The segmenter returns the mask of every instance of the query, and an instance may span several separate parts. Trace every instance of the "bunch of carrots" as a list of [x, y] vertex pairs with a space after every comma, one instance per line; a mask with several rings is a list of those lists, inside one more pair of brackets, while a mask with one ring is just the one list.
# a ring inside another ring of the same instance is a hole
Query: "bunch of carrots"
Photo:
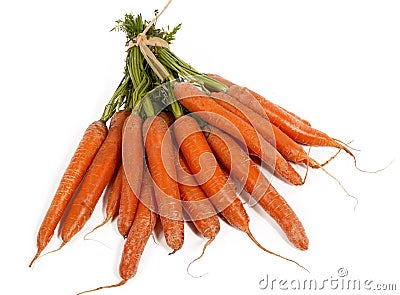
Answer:
[[[292, 245], [301, 250], [307, 250], [309, 241], [304, 228], [296, 214], [263, 173], [261, 167], [271, 171], [273, 175], [292, 185], [301, 185], [305, 182], [293, 165], [324, 169], [325, 162], [321, 164], [306, 153], [303, 146], [326, 146], [344, 150], [352, 155], [347, 145], [312, 127], [310, 123], [248, 88], [240, 86], [217, 75], [200, 73], [173, 53], [168, 47], [154, 44], [147, 47], [168, 75], [165, 79], [159, 76], [139, 46], [130, 46], [127, 51], [126, 63], [123, 77], [100, 119], [89, 125], [65, 172], [37, 235], [37, 252], [30, 265], [39, 257], [50, 241], [57, 226], [61, 227], [61, 248], [73, 238], [85, 225], [102, 195], [107, 198], [104, 221], [97, 228], [109, 222], [116, 217], [118, 231], [125, 240], [119, 270], [121, 281], [111, 287], [123, 285], [136, 274], [141, 255], [157, 221], [161, 222], [166, 243], [173, 254], [184, 245], [184, 228], [186, 215], [207, 241], [202, 252], [218, 235], [221, 217], [233, 227], [243, 232], [259, 247], [265, 251], [295, 263], [297, 262], [270, 251], [257, 242], [250, 230], [250, 219], [236, 189], [237, 182], [250, 194], [252, 199], [275, 220]], [[170, 30], [160, 29], [152, 22], [146, 21], [139, 15], [128, 14], [118, 22], [114, 30], [126, 32], [127, 44], [135, 40], [145, 31], [147, 39], [158, 38], [170, 45], [181, 25]], [[108, 186], [108, 195], [104, 194]]]

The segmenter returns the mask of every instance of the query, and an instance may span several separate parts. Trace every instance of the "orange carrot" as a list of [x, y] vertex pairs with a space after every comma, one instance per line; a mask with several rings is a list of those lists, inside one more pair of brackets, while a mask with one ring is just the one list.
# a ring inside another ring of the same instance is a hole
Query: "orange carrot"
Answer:
[[121, 111], [114, 114], [111, 120], [109, 131], [107, 136], [97, 153], [78, 191], [74, 200], [72, 201], [70, 209], [66, 216], [61, 235], [63, 242], [61, 247], [67, 243], [76, 233], [80, 231], [91, 215], [105, 187], [112, 177], [121, 159], [122, 132], [123, 124], [129, 113], [125, 111]]
[[274, 108], [267, 101], [264, 97], [244, 87], [234, 85], [229, 88], [227, 93], [237, 99], [245, 105], [246, 105], [262, 115], [268, 115], [269, 120], [295, 141], [301, 144], [316, 146], [329, 146], [345, 150], [349, 154], [354, 157], [350, 150], [345, 145], [322, 132], [310, 126], [305, 124], [300, 120], [286, 114], [280, 114], [270, 110]]
[[144, 251], [145, 246], [155, 226], [157, 218], [157, 214], [155, 212], [154, 195], [153, 184], [151, 178], [147, 169], [144, 168], [142, 188], [139, 202], [134, 219], [124, 246], [119, 267], [119, 273], [122, 279], [119, 283], [112, 285], [99, 287], [88, 291], [80, 292], [79, 294], [95, 291], [103, 289], [116, 287], [124, 285], [128, 280], [134, 277], [137, 271], [141, 256]]
[[117, 174], [115, 175], [114, 179], [111, 180], [112, 182], [109, 194], [108, 195], [107, 204], [105, 212], [106, 212], [106, 215], [102, 223], [93, 228], [92, 230], [85, 235], [85, 237], [104, 225], [117, 215], [119, 208], [119, 203], [121, 194], [122, 180], [123, 169], [122, 165], [121, 165], [118, 170]]
[[174, 151], [171, 135], [165, 120], [158, 116], [147, 118], [143, 125], [145, 146], [151, 175], [155, 184], [155, 193], [158, 210], [163, 228], [166, 241], [168, 246], [173, 249], [173, 253], [182, 247], [184, 240], [184, 225], [179, 190], [176, 178], [175, 162]]
[[218, 103], [253, 126], [255, 130], [267, 140], [271, 144], [276, 146], [276, 148], [286, 160], [296, 163], [308, 164], [312, 167], [319, 167], [318, 163], [307, 155], [307, 154], [299, 144], [294, 141], [267, 119], [238, 101], [229, 95], [224, 93], [211, 93], [211, 97], [215, 98]]
[[136, 212], [134, 220], [124, 247], [120, 264], [120, 275], [122, 279], [127, 280], [133, 277], [136, 273], [141, 255], [156, 223], [157, 215], [155, 212], [154, 197], [154, 193], [153, 184], [149, 173], [146, 168], [143, 177], [143, 186], [139, 204]]
[[[126, 238], [128, 234], [133, 221], [138, 204], [138, 199], [133, 191], [130, 186], [130, 183], [126, 177], [125, 173], [122, 174], [121, 193], [120, 204], [118, 216], [117, 227], [118, 225], [118, 230], [123, 237]], [[139, 158], [140, 162], [143, 162], [143, 158]], [[132, 166], [138, 169], [142, 169], [142, 167], [138, 167]], [[137, 142], [140, 144], [142, 142]]]
[[273, 187], [251, 159], [230, 136], [214, 127], [208, 126], [208, 132], [207, 140], [211, 148], [218, 159], [235, 177], [245, 188], [251, 195], [251, 196], [279, 225], [284, 232], [291, 243], [299, 249], [304, 250], [308, 249], [308, 240], [303, 226], [298, 218], [292, 209]]
[[219, 166], [212, 152], [202, 131], [195, 120], [190, 116], [186, 115], [178, 118], [173, 126], [174, 134], [181, 151], [184, 156], [191, 171], [207, 196], [213, 204], [217, 211], [220, 212], [230, 225], [246, 233], [254, 243], [264, 251], [295, 263], [299, 266], [298, 262], [288, 259], [268, 250], [258, 243], [250, 231], [249, 226], [249, 217], [246, 212], [241, 201], [237, 196], [231, 185], [227, 184], [227, 180], [222, 170]]
[[95, 121], [87, 128], [62, 178], [55, 195], [38, 232], [37, 239], [37, 252], [29, 266], [37, 259], [43, 250], [48, 244], [68, 204], [83, 178], [87, 170], [107, 135], [107, 127], [103, 121]]
[[[266, 106], [267, 108], [268, 106], [269, 111], [274, 113], [278, 116], [287, 115], [291, 116], [301, 121], [305, 124], [311, 126], [311, 124], [306, 120], [287, 110], [281, 106], [275, 104], [268, 100], [264, 98]], [[213, 74], [209, 74], [207, 75], [222, 83], [229, 87], [230, 87], [236, 84], [218, 75]], [[265, 116], [265, 113], [261, 114]], [[249, 90], [249, 91], [253, 92], [250, 90]]]
[[138, 204], [138, 200], [137, 196], [140, 195], [143, 173], [143, 162], [144, 154], [142, 140], [142, 119], [138, 114], [133, 113], [127, 118], [123, 131], [122, 158], [124, 171], [122, 178], [122, 186], [118, 222], [118, 229], [122, 236], [126, 237], [132, 224]]
[[205, 121], [225, 131], [246, 144], [248, 148], [259, 157], [272, 169], [284, 179], [293, 184], [298, 185], [303, 184], [301, 177], [296, 171], [283, 157], [275, 148], [256, 132], [252, 126], [244, 121], [240, 118], [217, 103], [216, 101], [199, 90], [194, 85], [187, 83], [180, 83], [175, 86], [174, 91], [176, 96], [183, 105], [192, 112]]
[[192, 175], [184, 157], [180, 152], [179, 157], [179, 161], [177, 161], [176, 166], [179, 188], [184, 207], [197, 229], [205, 238], [214, 239], [220, 230], [220, 226], [218, 218], [214, 208], [203, 191], [198, 185], [198, 184]]

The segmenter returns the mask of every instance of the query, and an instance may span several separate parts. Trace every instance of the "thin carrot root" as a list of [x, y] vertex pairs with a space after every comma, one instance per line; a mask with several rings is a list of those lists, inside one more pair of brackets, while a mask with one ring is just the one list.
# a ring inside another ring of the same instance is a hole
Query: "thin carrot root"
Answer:
[[357, 162], [355, 156], [354, 158], [354, 162], [355, 168], [359, 171], [364, 173], [368, 173], [372, 174], [381, 172], [387, 169], [394, 161], [395, 160], [391, 160], [387, 165], [382, 168], [381, 168], [374, 170], [365, 170], [358, 167]]
[[302, 182], [302, 184], [305, 184], [305, 182], [307, 178], [310, 165], [310, 160], [315, 161], [317, 163], [316, 161], [311, 158], [310, 158], [309, 154], [310, 155], [311, 148], [310, 146], [307, 154], [306, 170], [306, 172]]
[[350, 150], [357, 151], [362, 151], [359, 149], [357, 149], [351, 146], [350, 145], [351, 142], [352, 144], [353, 140], [349, 141], [348, 143], [344, 142], [341, 140], [334, 138], [332, 138], [333, 140], [344, 147], [345, 147]]
[[87, 237], [88, 235], [93, 233], [94, 231], [103, 226], [112, 218], [110, 217], [111, 218], [106, 218], [103, 222], [95, 227], [90, 231], [84, 235], [84, 240], [89, 240], [91, 239], [87, 239]]
[[339, 180], [339, 179], [334, 176], [324, 168], [323, 167], [319, 168], [322, 170], [329, 176], [336, 181], [345, 193], [350, 197], [354, 199], [355, 199], [356, 202], [354, 206], [354, 211], [358, 205], [359, 200], [358, 199], [358, 198], [350, 194], [344, 186]]
[[177, 249], [175, 249], [171, 252], [167, 254], [170, 255], [172, 255], [176, 253], [177, 251]]
[[42, 255], [40, 255], [40, 251], [38, 251], [33, 259], [29, 265], [30, 268], [36, 260], [47, 255], [52, 253], [57, 252], [63, 248], [65, 246], [66, 242], [62, 242], [60, 246], [56, 249], [48, 252]]
[[349, 145], [349, 144], [337, 139], [334, 139], [337, 143], [341, 145], [342, 147], [341, 149], [345, 150], [353, 159], [355, 168], [361, 172], [366, 173], [370, 173], [372, 174], [381, 172], [385, 170], [392, 164], [394, 160], [390, 161], [387, 165], [382, 168], [381, 168], [374, 170], [366, 170], [358, 167], [357, 160], [355, 156], [350, 150], [351, 149], [357, 151], [361, 151], [350, 146]]
[[215, 237], [213, 237], [208, 240], [203, 247], [203, 249], [201, 255], [190, 262], [187, 267], [187, 273], [194, 278], [200, 278], [206, 275], [208, 273], [203, 274], [199, 276], [195, 276], [191, 273], [190, 273], [189, 269], [194, 262], [199, 260], [204, 256], [206, 248], [214, 241]]
[[252, 234], [249, 228], [245, 232], [254, 243], [261, 249], [266, 252], [275, 256], [293, 263], [300, 267], [308, 272], [309, 272], [309, 270], [297, 262], [293, 260], [280, 255], [267, 249], [258, 242]]
[[338, 151], [332, 156], [327, 160], [321, 164], [318, 164], [320, 165], [316, 168], [320, 168], [326, 166], [328, 164], [339, 155], [342, 150], [343, 149], [338, 149]]
[[84, 293], [94, 292], [102, 289], [118, 287], [123, 285], [128, 281], [124, 279], [119, 282], [119, 283], [111, 285], [106, 286], [98, 287], [94, 289], [88, 290], [81, 292], [77, 293], [77, 295], [86, 294]]

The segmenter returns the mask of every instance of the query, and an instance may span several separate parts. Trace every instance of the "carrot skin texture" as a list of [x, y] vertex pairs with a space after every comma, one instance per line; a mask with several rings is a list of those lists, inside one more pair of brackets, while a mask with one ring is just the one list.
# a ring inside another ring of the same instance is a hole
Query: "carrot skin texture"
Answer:
[[143, 174], [143, 180], [142, 189], [139, 202], [134, 219], [127, 238], [124, 247], [119, 268], [119, 272], [122, 279], [127, 280], [131, 278], [136, 274], [139, 262], [147, 242], [155, 226], [157, 218], [157, 214], [155, 213], [154, 202], [154, 191], [152, 181], [146, 169]]
[[261, 172], [256, 165], [250, 158], [230, 136], [215, 128], [209, 127], [210, 132], [207, 137], [207, 140], [214, 153], [219, 160], [235, 177], [245, 188], [258, 203], [278, 224], [286, 235], [289, 241], [296, 247], [302, 250], [308, 249], [308, 239], [303, 226], [295, 213], [289, 205], [279, 193], [275, 189]]
[[309, 157], [302, 147], [267, 119], [229, 95], [224, 93], [211, 93], [211, 96], [221, 105], [245, 121], [253, 126], [255, 130], [267, 140], [271, 145], [275, 146], [279, 153], [287, 160], [296, 163], [308, 164], [313, 167], [317, 167], [318, 165], [314, 160]]
[[[130, 184], [127, 179], [126, 175], [123, 171], [121, 185], [121, 194], [119, 211], [117, 224], [118, 230], [123, 237], [127, 237], [129, 230], [132, 225], [137, 208], [138, 204], [138, 199], [133, 191], [130, 186]], [[143, 162], [142, 158], [139, 159]]]
[[254, 92], [249, 91], [247, 88], [234, 85], [229, 88], [228, 93], [229, 94], [257, 112], [265, 112], [269, 119], [274, 124], [295, 141], [301, 144], [316, 146], [329, 146], [339, 148], [344, 147], [326, 134], [308, 125], [304, 124], [301, 120], [289, 115], [278, 115], [271, 111], [270, 110], [270, 106], [266, 103], [266, 99]]
[[[265, 98], [262, 99], [266, 102], [265, 103], [266, 107], [272, 112], [278, 116], [287, 115], [289, 115], [309, 126], [311, 126], [311, 125], [308, 121], [289, 111], [284, 108], [283, 107], [273, 103]], [[229, 87], [236, 85], [236, 84], [218, 75], [214, 74], [207, 74], [211, 77], [224, 84]], [[253, 95], [258, 95], [257, 93], [249, 89], [246, 90], [250, 91]], [[265, 116], [265, 113], [261, 114]]]
[[59, 222], [67, 206], [83, 178], [88, 168], [92, 162], [101, 145], [106, 138], [108, 130], [104, 122], [99, 120], [94, 122], [88, 126], [61, 180], [55, 195], [38, 232], [37, 239], [37, 254], [35, 258], [37, 258], [50, 241]]
[[118, 229], [122, 236], [126, 237], [132, 224], [138, 204], [138, 196], [140, 193], [143, 175], [143, 168], [144, 150], [142, 142], [142, 119], [138, 114], [133, 113], [127, 118], [123, 131], [122, 156], [123, 165], [122, 165], [124, 172], [122, 176], [122, 187], [119, 212], [118, 221]]
[[105, 187], [112, 177], [121, 159], [122, 132], [123, 124], [129, 113], [121, 111], [114, 114], [111, 120], [109, 131], [107, 136], [97, 153], [87, 173], [75, 198], [71, 204], [71, 207], [66, 217], [64, 225], [62, 229], [61, 236], [64, 244], [68, 242], [77, 232], [79, 232], [90, 217]]
[[106, 216], [105, 220], [107, 221], [110, 220], [118, 214], [121, 193], [122, 183], [122, 178], [123, 168], [121, 165], [114, 180], [110, 193], [108, 197], [106, 209]]
[[184, 226], [182, 209], [182, 205], [180, 199], [179, 187], [176, 181], [176, 176], [174, 150], [171, 135], [165, 120], [158, 116], [146, 119], [143, 125], [144, 137], [146, 153], [147, 154], [150, 173], [153, 180], [157, 206], [163, 228], [166, 241], [169, 247], [175, 251], [182, 247], [184, 240]]
[[178, 179], [178, 185], [185, 210], [187, 211], [198, 231], [206, 238], [213, 239], [218, 233], [220, 229], [220, 225], [218, 217], [212, 205], [203, 191], [194, 178], [186, 161], [181, 153], [179, 153], [179, 160], [177, 163], [176, 167]]
[[191, 84], [187, 83], [179, 83], [174, 88], [175, 95], [183, 105], [191, 111], [196, 113], [196, 115], [210, 124], [215, 126], [225, 131], [246, 144], [252, 152], [258, 156], [279, 175], [284, 179], [292, 184], [299, 185], [303, 184], [301, 177], [296, 171], [283, 157], [276, 149], [261, 136], [257, 133], [251, 125], [245, 122], [239, 117], [229, 111], [220, 105], [212, 98], [206, 95]]
[[222, 170], [219, 166], [206, 140], [202, 131], [198, 125], [195, 119], [189, 116], [182, 116], [175, 121], [173, 128], [175, 137], [191, 171], [199, 184], [218, 212], [221, 212], [230, 225], [242, 231], [248, 231], [249, 218], [241, 202], [232, 188], [227, 182], [227, 180]]

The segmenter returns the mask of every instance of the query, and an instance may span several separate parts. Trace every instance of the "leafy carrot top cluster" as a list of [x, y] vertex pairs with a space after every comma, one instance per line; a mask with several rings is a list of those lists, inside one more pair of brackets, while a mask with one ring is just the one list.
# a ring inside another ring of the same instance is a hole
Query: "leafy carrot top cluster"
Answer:
[[[150, 103], [141, 101], [144, 96], [164, 82], [156, 75], [147, 62], [138, 46], [131, 46], [127, 51], [127, 55], [125, 64], [124, 75], [122, 79], [110, 101], [107, 105], [102, 116], [102, 120], [107, 121], [116, 111], [122, 107], [130, 111], [137, 111], [142, 107], [145, 114], [150, 116], [155, 113]], [[148, 46], [153, 54], [168, 72], [168, 80], [173, 81], [181, 78], [199, 84], [200, 86], [218, 90], [226, 90], [226, 86], [214, 79], [197, 71], [187, 63], [174, 54], [169, 48], [157, 46]], [[124, 19], [116, 20], [117, 25], [111, 31], [123, 31], [126, 35], [126, 46], [135, 41], [139, 35], [149, 26], [150, 21], [143, 19], [141, 15], [126, 14]], [[172, 29], [156, 28], [156, 24], [152, 24], [147, 30], [146, 35], [148, 39], [154, 37], [159, 38], [170, 44], [175, 40], [175, 36], [181, 27], [181, 23]]]

